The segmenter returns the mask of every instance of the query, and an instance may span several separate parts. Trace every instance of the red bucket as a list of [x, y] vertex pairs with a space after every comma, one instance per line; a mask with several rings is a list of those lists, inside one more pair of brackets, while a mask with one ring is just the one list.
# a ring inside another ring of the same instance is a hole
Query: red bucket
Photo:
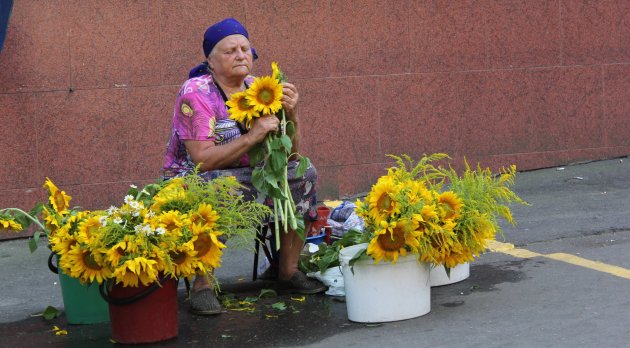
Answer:
[[151, 343], [165, 340], [178, 336], [177, 279], [168, 278], [162, 282], [161, 288], [156, 282], [153, 286], [124, 287], [120, 284], [114, 284], [108, 294], [102, 291], [103, 296], [109, 303], [109, 311], [112, 330], [112, 339], [119, 343], [133, 344], [138, 343]]

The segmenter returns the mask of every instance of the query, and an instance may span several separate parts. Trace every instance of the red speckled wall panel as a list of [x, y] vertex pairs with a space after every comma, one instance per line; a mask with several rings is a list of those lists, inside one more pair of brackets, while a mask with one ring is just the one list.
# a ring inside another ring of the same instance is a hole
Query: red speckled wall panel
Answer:
[[253, 72], [268, 75], [271, 61], [277, 61], [299, 90], [301, 152], [311, 158], [319, 170], [318, 199], [349, 197], [365, 192], [392, 162], [385, 154], [408, 154], [415, 158], [436, 151], [451, 153], [458, 169], [465, 157], [473, 164], [478, 161], [494, 169], [514, 163], [523, 170], [630, 155], [630, 2], [623, 0], [554, 0], [362, 1], [312, 0], [234, 1], [204, 0], [184, 1], [158, 0], [88, 2], [76, 0], [16, 0], [0, 60], [0, 122], [0, 162], [0, 205], [27, 207], [44, 196], [40, 186], [46, 176], [74, 194], [76, 203], [91, 208], [104, 208], [119, 201], [131, 183], [149, 183], [157, 179], [170, 130], [173, 102], [190, 69], [202, 61], [202, 37], [207, 26], [225, 17], [236, 17], [246, 25], [260, 57]]

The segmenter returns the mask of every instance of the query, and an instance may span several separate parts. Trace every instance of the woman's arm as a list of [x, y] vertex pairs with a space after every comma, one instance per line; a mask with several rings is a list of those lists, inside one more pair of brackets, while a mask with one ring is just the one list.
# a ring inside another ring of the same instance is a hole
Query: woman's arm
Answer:
[[211, 141], [206, 141], [188, 140], [184, 141], [187, 150], [193, 162], [198, 165], [201, 164], [200, 171], [204, 171], [228, 168], [237, 164], [241, 157], [245, 154], [256, 144], [263, 141], [268, 132], [275, 131], [278, 129], [279, 120], [274, 116], [265, 116], [256, 120], [251, 130], [230, 142], [222, 145], [216, 145]]

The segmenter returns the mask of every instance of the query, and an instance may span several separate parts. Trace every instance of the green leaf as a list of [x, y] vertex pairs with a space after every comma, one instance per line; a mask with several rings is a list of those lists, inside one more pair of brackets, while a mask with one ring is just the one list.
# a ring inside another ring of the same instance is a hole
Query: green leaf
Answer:
[[253, 303], [258, 301], [259, 297], [247, 297], [243, 300], [246, 302]]
[[265, 159], [266, 152], [264, 147], [262, 146], [257, 145], [252, 148], [248, 151], [249, 160], [250, 162], [250, 166], [253, 167], [257, 165]]
[[263, 170], [263, 168], [257, 167], [252, 172], [252, 183], [255, 188], [262, 193], [267, 193], [266, 186], [265, 174]]
[[286, 135], [282, 135], [279, 139], [281, 142], [286, 152], [286, 153], [290, 153], [292, 148], [292, 142], [290, 137]]
[[59, 310], [52, 306], [47, 306], [45, 310], [43, 311], [42, 316], [47, 320], [51, 320], [59, 316], [61, 313]]
[[258, 298], [269, 298], [276, 297], [278, 296], [276, 291], [272, 289], [261, 289], [260, 293], [258, 296]]
[[310, 165], [310, 159], [304, 156], [301, 156], [295, 173], [296, 177], [302, 177]]
[[38, 246], [37, 241], [34, 234], [34, 236], [31, 238], [29, 238], [28, 244], [30, 252], [33, 253], [36, 249], [37, 251]]
[[283, 174], [284, 172], [284, 167], [286, 167], [288, 162], [287, 161], [287, 157], [285, 153], [284, 152], [274, 151], [269, 158], [269, 163], [271, 168], [274, 172]]
[[283, 147], [283, 141], [282, 143], [281, 137], [272, 137], [272, 139], [270, 142], [270, 146], [272, 150], [281, 150]]
[[285, 303], [283, 302], [277, 302], [271, 305], [271, 307], [275, 309], [283, 311], [286, 310], [287, 307]]
[[295, 229], [295, 233], [297, 233], [301, 240], [304, 242], [306, 237], [305, 236], [305, 224], [304, 219], [302, 215], [296, 212], [295, 217], [295, 218], [297, 224], [297, 228]]
[[288, 121], [286, 127], [286, 133], [290, 138], [294, 138], [296, 133], [296, 130], [295, 125], [292, 121]]
[[43, 210], [44, 206], [44, 204], [40, 202], [39, 204], [38, 202], [28, 214], [34, 217], [38, 216]]
[[33, 221], [24, 215], [24, 214], [17, 212], [13, 215], [13, 219], [22, 226], [23, 229], [27, 229], [30, 225], [32, 222]]
[[359, 260], [365, 255], [367, 255], [367, 251], [366, 249], [362, 249], [353, 256], [349, 261], [349, 265], [351, 268], [352, 273], [354, 274], [354, 270], [353, 267], [355, 263]]

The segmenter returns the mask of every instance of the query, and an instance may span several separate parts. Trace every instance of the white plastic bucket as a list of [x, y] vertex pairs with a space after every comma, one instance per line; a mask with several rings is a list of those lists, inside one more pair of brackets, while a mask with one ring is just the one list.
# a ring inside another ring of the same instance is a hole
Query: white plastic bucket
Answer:
[[445, 267], [441, 265], [431, 268], [430, 273], [430, 283], [432, 287], [436, 286], [440, 286], [447, 285], [455, 283], [462, 281], [466, 279], [470, 276], [470, 265], [468, 262], [463, 264], [458, 265], [450, 270], [450, 277], [447, 275]]
[[360, 260], [353, 264], [354, 274], [352, 271], [349, 262], [359, 250], [366, 249], [367, 244], [360, 244], [345, 248], [340, 251], [340, 260], [344, 279], [348, 317], [351, 321], [368, 323], [396, 321], [418, 317], [430, 312], [430, 266], [426, 263], [418, 263], [414, 255], [400, 256], [395, 266], [384, 260], [375, 265], [372, 259]]

